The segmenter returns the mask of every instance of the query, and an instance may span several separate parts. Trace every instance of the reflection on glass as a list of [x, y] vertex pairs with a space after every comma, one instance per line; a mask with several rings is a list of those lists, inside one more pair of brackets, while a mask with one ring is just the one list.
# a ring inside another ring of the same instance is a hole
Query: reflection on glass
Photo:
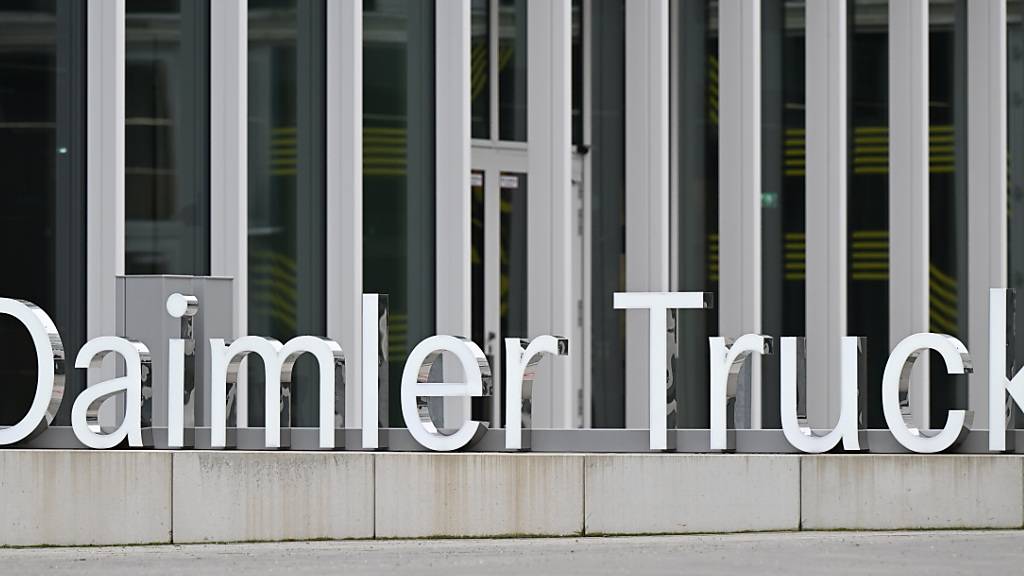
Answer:
[[527, 0], [499, 0], [499, 44], [498, 48], [499, 90], [499, 139], [509, 141], [527, 141]]
[[[930, 259], [929, 278], [930, 328], [932, 332], [951, 334], [965, 341], [967, 329], [962, 311], [966, 311], [967, 246], [966, 97], [967, 84], [966, 61], [966, 0], [929, 0], [929, 135]], [[952, 408], [967, 408], [967, 380], [965, 375], [948, 375], [941, 359], [934, 353], [931, 357], [931, 427], [941, 427], [946, 418], [947, 411]]]
[[[766, 333], [776, 338], [784, 336], [801, 336], [805, 335], [805, 180], [806, 176], [805, 127], [805, 0], [762, 0], [762, 169], [763, 325]], [[767, 428], [780, 428], [779, 405], [779, 368], [777, 354], [763, 358], [763, 425]]]
[[625, 314], [613, 308], [613, 293], [625, 291], [625, 158], [624, 141], [625, 119], [625, 0], [594, 0], [591, 4], [592, 56], [591, 145], [591, 292], [593, 296], [591, 308], [591, 421], [595, 428], [620, 428], [625, 426]]
[[[0, 4], [0, 173], [4, 174], [0, 194], [4, 208], [0, 213], [0, 244], [6, 273], [0, 279], [0, 296], [30, 300], [47, 311], [60, 330], [67, 357], [73, 359], [85, 337], [85, 296], [84, 76], [85, 4], [75, 1], [35, 0]], [[22, 418], [31, 403], [35, 388], [36, 369], [33, 348], [22, 325], [7, 316], [0, 318], [0, 378], [4, 388], [0, 411], [0, 425], [12, 425]], [[82, 371], [69, 370], [65, 398], [55, 423], [67, 426], [71, 403], [84, 384]]]
[[415, 0], [382, 2], [366, 0], [363, 5], [364, 49], [364, 292], [390, 293], [390, 339], [389, 344], [390, 422], [393, 427], [402, 425], [399, 395], [402, 369], [411, 346], [434, 333], [435, 286], [434, 265], [434, 69], [433, 3]]
[[485, 176], [483, 172], [472, 172], [471, 177], [471, 250], [472, 314], [472, 339], [487, 353], [487, 343], [485, 321], [485, 298], [486, 274], [484, 262], [487, 257], [485, 227]]
[[[678, 68], [674, 69], [679, 76], [678, 118], [674, 119], [679, 133], [679, 150], [678, 229], [679, 290], [718, 292], [718, 162], [718, 2], [714, 0], [695, 1], [681, 0], [671, 5], [678, 20], [679, 40]], [[707, 384], [708, 380], [707, 337], [718, 333], [718, 310], [714, 308], [702, 313], [678, 313], [678, 353], [670, 365], [680, 399], [677, 426], [683, 428], [705, 428], [709, 425]]]
[[[499, 235], [500, 239], [499, 292], [499, 330], [502, 338], [528, 338], [527, 323], [527, 288], [528, 284], [527, 269], [527, 175], [519, 173], [504, 173], [500, 175]], [[501, 374], [505, 373], [505, 347], [501, 345], [501, 361], [499, 365], [491, 368]], [[502, 397], [504, 397], [504, 381], [502, 380]], [[502, 407], [502, 421], [504, 421], [504, 407]]]
[[[1016, 290], [1015, 334], [1024, 335], [1024, 0], [1008, 0], [1007, 5], [1007, 96], [1008, 184], [1009, 211], [1008, 218], [1008, 286]], [[1024, 361], [1024, 337], [1018, 335], [1013, 341], [1012, 373], [1016, 373]], [[1024, 425], [1024, 416], [1017, 409], [1017, 427]]]
[[572, 107], [571, 116], [572, 144], [577, 147], [583, 144], [583, 31], [583, 0], [571, 0], [571, 47], [572, 87], [571, 91]]
[[849, 163], [848, 186], [848, 334], [867, 337], [868, 424], [872, 428], [884, 428], [885, 424], [881, 409], [881, 379], [889, 349], [888, 324], [889, 237], [888, 208], [889, 179], [888, 92], [888, 3], [883, 0], [855, 0], [849, 24], [848, 80], [848, 102], [850, 118], [848, 155]]
[[[273, 337], [283, 342], [296, 335], [325, 335], [325, 211], [324, 62], [325, 52], [324, 3], [319, 1], [273, 0], [249, 0], [248, 126], [249, 299], [248, 332]], [[315, 363], [305, 354], [296, 365], [291, 388], [283, 391], [281, 426], [317, 426], [318, 391]], [[249, 393], [249, 425], [260, 425], [263, 418], [263, 393]], [[262, 365], [250, 361], [248, 390], [263, 390]]]
[[125, 219], [125, 269], [128, 274], [209, 274], [209, 4], [204, 0], [129, 0], [125, 6]]
[[490, 77], [489, 73], [490, 61], [490, 17], [490, 0], [472, 0], [471, 9], [471, 126], [472, 138], [485, 139], [490, 139]]

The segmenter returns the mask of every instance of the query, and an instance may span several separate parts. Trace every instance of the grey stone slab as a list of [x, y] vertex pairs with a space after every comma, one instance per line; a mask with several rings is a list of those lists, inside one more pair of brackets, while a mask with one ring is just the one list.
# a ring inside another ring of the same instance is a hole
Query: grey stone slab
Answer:
[[564, 535], [581, 533], [583, 526], [583, 456], [546, 454], [468, 454], [376, 453], [376, 537], [496, 536], [513, 535]]
[[802, 507], [802, 529], [903, 529], [938, 528], [1019, 528], [1024, 520], [1024, 459], [1017, 456], [977, 455], [831, 455], [803, 457], [801, 477]]
[[171, 542], [171, 454], [139, 451], [84, 451], [14, 449], [0, 452], [0, 545], [85, 545]]
[[374, 490], [373, 455], [341, 452], [180, 452], [174, 453], [174, 542], [252, 541], [265, 540], [366, 538], [373, 535]]
[[591, 534], [625, 534], [793, 530], [799, 527], [799, 456], [783, 455], [742, 455], [659, 454], [609, 455], [586, 455], [585, 471], [586, 491], [586, 533]]

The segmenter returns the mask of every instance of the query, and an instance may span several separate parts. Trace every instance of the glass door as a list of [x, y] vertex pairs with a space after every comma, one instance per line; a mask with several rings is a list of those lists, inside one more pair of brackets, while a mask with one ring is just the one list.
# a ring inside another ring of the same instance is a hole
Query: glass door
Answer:
[[489, 166], [476, 167], [471, 175], [472, 261], [472, 337], [488, 357], [494, 380], [494, 391], [489, 418], [493, 426], [501, 426], [504, 421], [503, 380], [505, 364], [503, 339], [510, 337], [527, 338], [527, 194], [528, 174], [511, 163], [494, 162]]

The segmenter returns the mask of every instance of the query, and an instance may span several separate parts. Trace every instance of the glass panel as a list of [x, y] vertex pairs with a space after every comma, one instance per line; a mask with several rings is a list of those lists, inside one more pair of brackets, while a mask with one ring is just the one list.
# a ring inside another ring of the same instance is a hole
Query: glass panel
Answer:
[[[390, 294], [390, 315], [389, 370], [391, 399], [399, 398], [402, 369], [411, 346], [434, 333], [435, 290], [434, 209], [434, 3], [416, 0], [376, 1], [365, 0], [364, 8], [364, 291]], [[398, 426], [403, 422], [399, 402], [392, 400], [389, 404], [391, 425]]]
[[848, 334], [867, 337], [868, 424], [872, 428], [885, 428], [885, 423], [881, 408], [881, 379], [889, 349], [888, 325], [888, 228], [889, 156], [888, 115], [888, 2], [884, 0], [856, 0], [851, 4], [852, 16], [849, 21], [848, 85], [849, 127], [848, 224]]
[[472, 340], [478, 344], [486, 353], [489, 338], [485, 338], [485, 289], [486, 285], [484, 261], [487, 255], [486, 245], [485, 186], [485, 176], [483, 172], [475, 171], [471, 173], [471, 236], [472, 314]]
[[[1013, 358], [1011, 374], [1016, 374], [1024, 361], [1024, 0], [1008, 0], [1007, 7], [1007, 120], [1009, 201], [1008, 220], [1008, 286], [1016, 290], [1015, 334], [1023, 335], [1014, 338], [1012, 346]], [[1024, 417], [1017, 408], [1017, 427], [1024, 423]]]
[[[930, 269], [930, 328], [932, 332], [951, 334], [966, 342], [967, 330], [965, 314], [967, 308], [967, 255], [966, 88], [966, 0], [930, 0], [929, 5], [929, 123]], [[932, 428], [941, 428], [950, 408], [967, 408], [967, 379], [965, 375], [948, 375], [941, 357], [931, 353], [931, 394]]]
[[[249, 286], [249, 332], [285, 341], [296, 335], [325, 335], [325, 137], [324, 133], [325, 105], [325, 53], [324, 2], [287, 0], [249, 0], [248, 138]], [[317, 426], [318, 389], [315, 362], [306, 354], [297, 363], [291, 389], [283, 392], [281, 425]], [[249, 394], [250, 425], [259, 425], [263, 418], [263, 394], [255, 392]], [[249, 391], [263, 390], [262, 365], [250, 361]]]
[[613, 308], [613, 293], [625, 291], [625, 155], [624, 144], [625, 122], [625, 0], [593, 0], [591, 4], [592, 56], [591, 175], [591, 312], [591, 357], [592, 425], [596, 428], [622, 428], [625, 424], [625, 313]]
[[487, 139], [491, 138], [490, 129], [490, 76], [489, 72], [490, 62], [490, 0], [472, 0], [471, 9], [471, 124], [472, 138]]
[[125, 270], [129, 274], [209, 274], [209, 5], [203, 0], [130, 0], [126, 3], [125, 134]]
[[499, 45], [498, 49], [499, 81], [499, 139], [509, 141], [527, 141], [527, 0], [499, 0]]
[[577, 146], [583, 145], [583, 103], [584, 99], [583, 78], [583, 0], [572, 0], [571, 7], [572, 32], [571, 32], [572, 88], [571, 96], [572, 102], [572, 145]]
[[[9, 273], [0, 277], [0, 296], [28, 300], [45, 309], [61, 332], [67, 358], [73, 359], [85, 337], [85, 308], [84, 97], [85, 3], [74, 1], [37, 0], [0, 4], [0, 149], [0, 171], [5, 175], [0, 194], [4, 208], [0, 213], [0, 236], [3, 262]], [[22, 419], [34, 396], [36, 371], [32, 346], [22, 325], [6, 315], [0, 318], [0, 339], [5, 343], [0, 353], [0, 379], [4, 384], [4, 400], [0, 405], [0, 425], [11, 425]], [[84, 387], [84, 371], [69, 369], [64, 401], [54, 424], [66, 425], [75, 394]]]
[[[680, 0], [672, 4], [678, 19], [679, 51], [675, 73], [679, 74], [678, 117], [674, 121], [679, 132], [678, 169], [678, 226], [679, 290], [718, 292], [718, 57], [718, 2], [714, 0], [696, 1]], [[718, 334], [718, 310], [713, 308], [699, 313], [682, 313], [678, 314], [679, 352], [671, 367], [672, 373], [681, 375], [676, 384], [680, 398], [678, 428], [705, 428], [709, 426], [708, 405], [708, 336]]]
[[[766, 333], [776, 338], [784, 336], [802, 336], [806, 335], [805, 314], [805, 115], [805, 0], [762, 0], [762, 162], [763, 326]], [[763, 427], [776, 428], [781, 426], [779, 411], [779, 355], [768, 355], [763, 360]]]
[[[503, 173], [500, 177], [500, 206], [499, 223], [500, 249], [499, 284], [500, 288], [499, 309], [500, 324], [499, 329], [502, 338], [526, 338], [530, 336], [527, 327], [527, 229], [528, 216], [527, 209], [527, 175], [520, 173]], [[491, 368], [501, 374], [505, 374], [505, 347], [501, 346], [501, 363]], [[502, 378], [502, 397], [504, 398], [504, 382]], [[504, 422], [504, 406], [501, 413]]]

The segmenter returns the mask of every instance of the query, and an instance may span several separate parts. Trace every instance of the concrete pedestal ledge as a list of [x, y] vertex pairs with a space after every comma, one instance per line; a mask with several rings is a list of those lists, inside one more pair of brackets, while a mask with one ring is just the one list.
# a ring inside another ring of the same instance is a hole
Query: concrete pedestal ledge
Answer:
[[588, 455], [586, 459], [586, 510], [585, 529], [587, 534], [630, 534], [792, 530], [798, 529], [800, 514], [800, 457], [788, 455], [758, 455], [620, 454], [616, 455]]
[[980, 455], [829, 455], [803, 457], [801, 478], [802, 502], [802, 529], [833, 529], [1004, 528], [1020, 528], [1024, 522], [1024, 459], [1018, 456]]
[[609, 454], [241, 451], [117, 451], [6, 449], [0, 457], [0, 545], [81, 545], [415, 537], [486, 537], [540, 535], [689, 533], [800, 530], [1000, 529], [1024, 527], [1024, 455], [829, 455], [631, 453]]
[[376, 455], [376, 537], [496, 536], [517, 535], [579, 535], [583, 529], [584, 482], [583, 473], [584, 456], [564, 454], [455, 454], [394, 453]]
[[139, 451], [68, 451], [24, 450], [0, 450], [0, 541], [0, 545], [82, 545], [166, 543], [171, 541], [171, 454]]
[[373, 536], [374, 477], [372, 454], [307, 452], [195, 452], [174, 452], [173, 487], [174, 542], [205, 542], [369, 538]]

